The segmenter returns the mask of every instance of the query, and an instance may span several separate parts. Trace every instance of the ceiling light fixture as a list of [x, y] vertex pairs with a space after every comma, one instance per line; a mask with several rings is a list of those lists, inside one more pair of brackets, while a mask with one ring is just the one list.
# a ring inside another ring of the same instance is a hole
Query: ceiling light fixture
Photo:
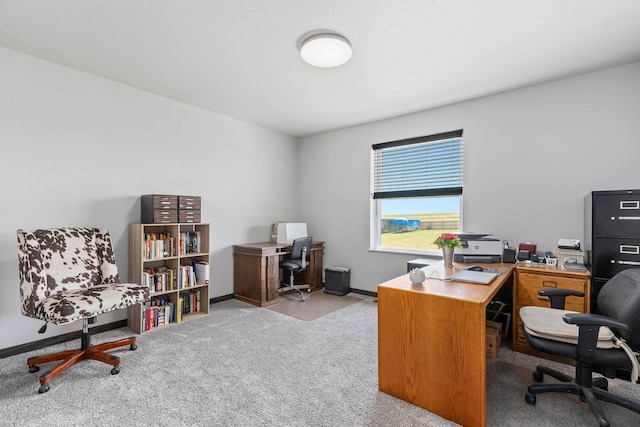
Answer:
[[350, 59], [352, 54], [351, 43], [343, 36], [333, 33], [319, 33], [306, 38], [300, 45], [300, 53], [303, 60], [312, 65], [317, 67], [326, 68], [336, 67], [345, 63]]

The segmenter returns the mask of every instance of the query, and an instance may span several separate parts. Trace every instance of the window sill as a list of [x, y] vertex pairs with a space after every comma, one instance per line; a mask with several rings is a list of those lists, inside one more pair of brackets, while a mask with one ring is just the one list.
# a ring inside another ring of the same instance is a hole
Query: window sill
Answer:
[[425, 250], [421, 250], [404, 248], [381, 247], [377, 248], [370, 248], [368, 252], [387, 253], [402, 255], [410, 255], [428, 258], [431, 258], [435, 260], [442, 260], [442, 251]]

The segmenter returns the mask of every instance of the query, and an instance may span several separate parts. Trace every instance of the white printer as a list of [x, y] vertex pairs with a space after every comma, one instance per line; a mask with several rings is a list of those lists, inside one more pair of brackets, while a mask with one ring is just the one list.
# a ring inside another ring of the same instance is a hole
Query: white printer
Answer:
[[503, 247], [500, 240], [486, 233], [471, 233], [461, 232], [457, 234], [463, 246], [455, 249], [454, 254], [454, 262], [475, 263], [498, 263], [502, 262], [502, 253]]

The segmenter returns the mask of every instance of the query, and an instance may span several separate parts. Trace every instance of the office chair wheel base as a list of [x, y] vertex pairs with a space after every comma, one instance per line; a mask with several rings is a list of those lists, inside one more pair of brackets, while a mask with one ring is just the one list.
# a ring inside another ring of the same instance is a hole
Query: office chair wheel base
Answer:
[[130, 347], [130, 351], [135, 351], [137, 348], [137, 344], [131, 344]]
[[526, 403], [530, 404], [531, 405], [535, 405], [536, 403], [536, 395], [531, 393], [526, 393], [525, 398]]
[[537, 371], [534, 371], [532, 375], [535, 382], [540, 383], [543, 381], [543, 374]]
[[42, 384], [39, 389], [38, 392], [40, 394], [41, 394], [45, 393], [49, 391], [50, 387], [48, 384]]
[[120, 372], [120, 368], [117, 366], [115, 367], [113, 367], [111, 371], [111, 375], [115, 375], [119, 373]]
[[29, 373], [35, 373], [39, 371], [40, 370], [39, 366], [35, 365], [30, 365], [28, 369], [29, 369]]
[[594, 378], [592, 384], [593, 386], [605, 391], [608, 391], [608, 382], [607, 378], [603, 377], [597, 377], [599, 378]]

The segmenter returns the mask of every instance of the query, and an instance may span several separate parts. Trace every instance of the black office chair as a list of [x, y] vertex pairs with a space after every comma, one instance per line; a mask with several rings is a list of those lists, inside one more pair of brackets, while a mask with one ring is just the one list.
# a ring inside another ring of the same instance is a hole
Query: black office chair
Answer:
[[523, 307], [520, 311], [524, 334], [531, 347], [538, 351], [574, 359], [576, 363], [575, 379], [544, 366], [538, 366], [533, 374], [534, 381], [541, 383], [545, 374], [558, 379], [561, 383], [531, 384], [525, 396], [526, 403], [535, 405], [537, 393], [556, 392], [576, 394], [589, 406], [602, 427], [610, 426], [597, 400], [613, 403], [640, 414], [640, 402], [607, 392], [607, 379], [603, 377], [593, 379], [593, 372], [599, 373], [609, 378], [625, 378], [638, 383], [638, 352], [640, 348], [640, 269], [626, 269], [610, 279], [598, 294], [597, 303], [600, 315], [564, 311], [564, 300], [568, 295], [583, 296], [580, 292], [563, 289], [540, 290], [539, 295], [550, 297], [552, 308], [536, 307]]
[[309, 264], [306, 257], [311, 253], [312, 243], [312, 237], [309, 236], [296, 239], [293, 241], [292, 252], [289, 258], [284, 260], [280, 263], [280, 267], [283, 269], [283, 273], [288, 270], [289, 274], [289, 284], [280, 288], [280, 293], [296, 290], [296, 291], [300, 292], [300, 301], [305, 301], [305, 298], [302, 289], [306, 289], [310, 293], [310, 285], [294, 285], [295, 274], [303, 271], [307, 269]]

